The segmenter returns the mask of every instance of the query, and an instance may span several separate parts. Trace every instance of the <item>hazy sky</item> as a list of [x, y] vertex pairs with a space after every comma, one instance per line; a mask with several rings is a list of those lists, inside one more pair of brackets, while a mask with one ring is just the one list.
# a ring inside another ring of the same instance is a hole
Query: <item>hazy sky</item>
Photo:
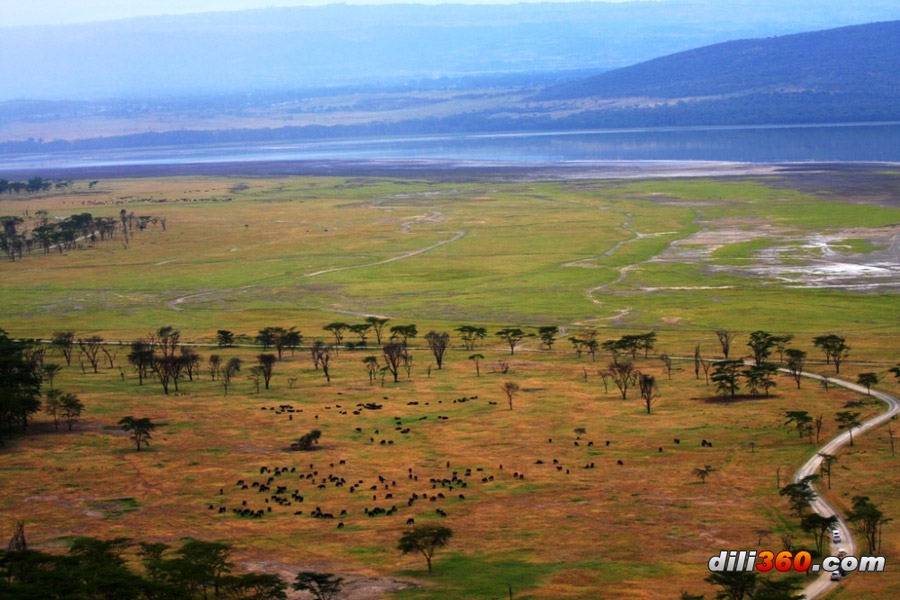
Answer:
[[[139, 16], [237, 10], [281, 6], [306, 6], [338, 3], [334, 0], [33, 0], [28, 2], [20, 0], [0, 0], [2, 26], [35, 25], [47, 25], [118, 19]], [[512, 4], [523, 0], [343, 0], [347, 4], [376, 4], [399, 3], [433, 4], [452, 3], [481, 4]], [[608, 2], [620, 2], [628, 0], [598, 0]], [[530, 0], [535, 1], [574, 1], [570, 0]]]

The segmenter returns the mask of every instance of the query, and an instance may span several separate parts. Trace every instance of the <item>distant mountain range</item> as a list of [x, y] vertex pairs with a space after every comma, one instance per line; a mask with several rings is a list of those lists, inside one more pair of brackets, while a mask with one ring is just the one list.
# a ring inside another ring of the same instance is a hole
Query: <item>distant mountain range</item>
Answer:
[[584, 110], [599, 121], [664, 124], [786, 123], [861, 120], [900, 120], [900, 20], [769, 38], [732, 41], [681, 52], [594, 76], [551, 86], [530, 98], [549, 107], [569, 104], [602, 107]]
[[777, 124], [900, 121], [900, 20], [804, 33], [720, 43], [677, 53], [592, 76], [516, 75], [446, 79], [424, 84], [369, 88], [326, 89], [302, 92], [279, 92], [107, 101], [50, 102], [22, 101], [0, 103], [0, 153], [192, 144], [260, 142], [375, 135], [564, 130], [595, 128]]

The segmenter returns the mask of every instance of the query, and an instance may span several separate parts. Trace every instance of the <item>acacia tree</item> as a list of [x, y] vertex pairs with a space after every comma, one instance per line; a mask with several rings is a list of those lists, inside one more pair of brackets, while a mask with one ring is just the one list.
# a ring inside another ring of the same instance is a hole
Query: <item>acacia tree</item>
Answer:
[[628, 389], [636, 383], [640, 374], [634, 367], [633, 363], [626, 361], [619, 362], [613, 361], [608, 366], [607, 373], [616, 385], [622, 395], [623, 400], [627, 399], [627, 395]]
[[275, 355], [266, 353], [262, 353], [256, 356], [261, 371], [260, 373], [263, 378], [266, 390], [268, 390], [276, 359]]
[[369, 316], [365, 318], [365, 322], [371, 325], [376, 335], [376, 342], [380, 347], [382, 344], [382, 338], [383, 328], [390, 319], [374, 316]]
[[333, 600], [339, 596], [344, 578], [338, 577], [330, 573], [299, 572], [293, 584], [293, 589], [297, 591], [302, 591], [309, 592], [315, 600]]
[[53, 419], [55, 430], [58, 431], [59, 427], [59, 422], [61, 415], [61, 398], [62, 392], [59, 390], [50, 390], [45, 394], [45, 398], [42, 407], [43, 412]]
[[513, 400], [515, 396], [520, 390], [520, 386], [514, 382], [508, 381], [503, 384], [502, 390], [508, 398], [509, 411], [513, 411]]
[[143, 385], [143, 380], [147, 377], [149, 372], [153, 367], [154, 358], [152, 345], [145, 340], [142, 339], [131, 342], [131, 351], [126, 358], [138, 375], [139, 379], [139, 385]]
[[443, 357], [446, 350], [449, 346], [450, 338], [450, 334], [445, 332], [439, 333], [431, 331], [424, 336], [436, 360], [438, 370], [442, 368]]
[[51, 345], [59, 350], [66, 360], [67, 366], [71, 366], [71, 360], [75, 334], [71, 331], [57, 331], [52, 334]]
[[853, 445], [853, 437], [852, 432], [853, 428], [861, 426], [859, 419], [861, 412], [841, 411], [836, 414], [835, 418], [839, 429], [847, 429], [849, 433], [851, 448]]
[[730, 352], [731, 344], [737, 335], [737, 333], [724, 329], [715, 330], [715, 333], [720, 344], [724, 358], [727, 360]]
[[776, 383], [774, 380], [774, 376], [777, 371], [777, 366], [771, 363], [764, 362], [758, 365], [753, 365], [748, 368], [743, 370], [742, 374], [746, 380], [751, 394], [755, 396], [759, 395], [759, 391], [761, 388], [765, 390], [765, 394], [768, 398], [770, 388], [775, 387]]
[[784, 424], [787, 425], [793, 423], [798, 432], [798, 437], [802, 437], [806, 433], [808, 433], [813, 422], [813, 418], [804, 409], [799, 411], [786, 411], [785, 415], [787, 419]]
[[640, 392], [646, 408], [647, 414], [651, 414], [651, 406], [656, 402], [656, 393], [658, 390], [654, 376], [641, 374], [639, 377], [639, 384]]
[[780, 490], [779, 495], [788, 499], [792, 511], [794, 511], [798, 518], [802, 518], [811, 503], [817, 496], [812, 486], [818, 479], [818, 475], [809, 475], [796, 482], [787, 485]]
[[869, 395], [871, 395], [871, 387], [877, 385], [880, 380], [877, 374], [870, 372], [865, 373], [859, 373], [857, 380], [857, 384], [861, 385], [866, 387], [867, 393]]
[[60, 396], [60, 415], [67, 425], [68, 430], [71, 431], [75, 423], [79, 420], [84, 409], [84, 405], [76, 395], [72, 393], [65, 393]]
[[800, 526], [803, 531], [810, 534], [813, 538], [819, 555], [823, 555], [825, 535], [836, 527], [839, 521], [835, 515], [825, 517], [816, 513], [811, 513], [804, 516], [801, 520]]
[[416, 553], [421, 553], [426, 561], [429, 574], [432, 574], [432, 558], [437, 549], [446, 547], [452, 535], [452, 530], [446, 527], [430, 525], [420, 525], [403, 533], [399, 542], [398, 548], [403, 554]]
[[716, 389], [725, 397], [729, 394], [733, 398], [739, 388], [739, 378], [740, 372], [743, 362], [739, 360], [725, 360], [714, 363], [713, 374], [709, 377], [716, 385]]
[[216, 334], [217, 343], [219, 347], [230, 347], [234, 345], [234, 333], [228, 330], [219, 329]]
[[82, 353], [87, 359], [93, 369], [93, 373], [98, 373], [99, 353], [102, 345], [104, 341], [102, 337], [96, 335], [85, 338], [78, 338], [77, 342]]
[[183, 368], [188, 375], [190, 381], [193, 381], [193, 376], [196, 372], [199, 378], [200, 360], [200, 355], [191, 348], [184, 346], [182, 346], [180, 350], [181, 355], [180, 358], [183, 364]]
[[379, 367], [377, 359], [375, 356], [367, 356], [362, 361], [366, 367], [367, 372], [369, 377], [370, 384], [374, 384], [375, 377], [380, 367]]
[[480, 378], [480, 361], [484, 359], [483, 355], [479, 353], [476, 353], [469, 356], [469, 360], [471, 360], [474, 362], [476, 370], [476, 375]]
[[297, 450], [304, 451], [309, 451], [316, 445], [321, 437], [321, 430], [315, 429], [300, 437], [297, 442], [293, 443], [292, 447]]
[[335, 339], [335, 344], [338, 348], [342, 342], [344, 330], [345, 331], [351, 326], [349, 324], [342, 322], [333, 322], [323, 327], [323, 330], [328, 331], [332, 334]]
[[898, 365], [887, 370], [891, 373], [894, 374], [895, 378], [900, 382], [900, 364], [898, 364]]
[[779, 355], [779, 363], [784, 364], [784, 356], [786, 352], [788, 344], [793, 340], [794, 336], [791, 333], [779, 336], [772, 336], [772, 340]]
[[473, 351], [477, 340], [484, 339], [487, 334], [487, 330], [483, 327], [479, 327], [467, 325], [463, 325], [455, 329], [460, 335], [460, 338], [463, 342], [466, 350]]
[[514, 354], [515, 347], [526, 335], [524, 331], [519, 328], [505, 328], [494, 334], [505, 341], [510, 346], [510, 355]]
[[43, 379], [48, 382], [51, 390], [53, 390], [53, 382], [56, 376], [60, 373], [62, 369], [61, 365], [53, 363], [49, 363], [44, 365], [43, 372]]
[[541, 339], [543, 344], [547, 346], [547, 350], [551, 350], [554, 343], [559, 332], [559, 327], [554, 325], [549, 326], [542, 326], [538, 328], [538, 334]]
[[828, 334], [815, 337], [813, 340], [814, 345], [822, 350], [826, 358], [826, 364], [832, 361], [834, 362], [836, 373], [839, 373], [840, 365], [850, 352], [850, 348], [846, 343], [845, 338], [836, 334]]
[[142, 445], [149, 445], [149, 440], [152, 438], [151, 433], [157, 426], [148, 418], [136, 418], [130, 415], [122, 418], [119, 422], [120, 427], [127, 432], [131, 432], [131, 438], [135, 443], [138, 451], [141, 451]]
[[700, 344], [698, 343], [695, 347], [693, 361], [694, 359], [694, 363], [695, 379], [699, 380], [699, 376], [700, 372], [702, 359], [700, 349]]
[[797, 349], [786, 349], [787, 359], [787, 366], [799, 389], [800, 387], [807, 354], [805, 351]]
[[383, 346], [383, 354], [386, 363], [385, 367], [392, 374], [395, 383], [398, 381], [398, 373], [405, 351], [402, 345], [394, 341]]
[[827, 485], [828, 489], [831, 489], [831, 477], [833, 466], [838, 460], [838, 456], [822, 452], [817, 452], [818, 456], [821, 457], [820, 470], [822, 476], [827, 478]]
[[233, 377], [240, 371], [242, 364], [241, 358], [231, 357], [227, 362], [221, 372], [221, 380], [225, 391], [225, 395], [227, 395]]
[[761, 366], [764, 360], [771, 354], [771, 350], [776, 342], [775, 338], [770, 333], [760, 330], [758, 330], [750, 333], [749, 340], [747, 345], [751, 348], [756, 366]]
[[702, 468], [695, 468], [692, 473], [701, 480], [701, 483], [705, 484], [706, 478], [715, 470], [711, 465], [706, 465]]
[[366, 347], [366, 339], [369, 331], [372, 327], [372, 323], [365, 323], [361, 324], [356, 324], [350, 325], [349, 330], [352, 333], [358, 336], [362, 347]]
[[221, 364], [221, 357], [217, 354], [211, 354], [208, 359], [208, 368], [210, 375], [212, 381], [215, 381], [216, 377], [218, 376]]
[[417, 337], [418, 333], [417, 327], [413, 324], [407, 325], [397, 325], [390, 328], [391, 337], [390, 338], [392, 342], [399, 342], [405, 350], [408, 344], [408, 340]]
[[173, 356], [177, 348], [181, 335], [180, 331], [175, 329], [171, 326], [159, 327], [155, 334], [150, 333], [151, 341], [160, 347], [164, 357]]
[[880, 552], [881, 533], [884, 524], [892, 520], [885, 517], [882, 511], [866, 496], [854, 496], [852, 500], [853, 509], [848, 515], [848, 519], [863, 537], [867, 544], [869, 554], [873, 555]]

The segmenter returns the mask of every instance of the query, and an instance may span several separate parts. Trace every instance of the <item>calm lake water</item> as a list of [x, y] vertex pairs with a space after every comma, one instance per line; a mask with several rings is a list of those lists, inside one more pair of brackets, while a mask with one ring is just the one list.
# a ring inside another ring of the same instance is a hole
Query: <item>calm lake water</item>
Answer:
[[721, 161], [755, 163], [798, 162], [900, 162], [900, 122], [887, 123], [798, 126], [672, 128], [533, 133], [414, 136], [406, 137], [305, 141], [290, 143], [189, 146], [0, 156], [0, 171], [151, 165], [183, 165], [206, 163], [332, 160], [428, 160], [468, 164], [543, 165], [616, 161]]

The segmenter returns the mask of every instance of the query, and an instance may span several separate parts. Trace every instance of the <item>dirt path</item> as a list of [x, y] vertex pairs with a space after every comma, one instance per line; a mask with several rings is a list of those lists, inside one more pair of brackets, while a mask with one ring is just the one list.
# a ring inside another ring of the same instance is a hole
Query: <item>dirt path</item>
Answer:
[[[843, 549], [850, 555], [857, 555], [858, 551], [857, 545], [849, 527], [844, 518], [824, 499], [819, 495], [809, 504], [817, 514], [827, 517], [834, 515], [838, 517], [842, 543], [831, 543], [831, 556], [837, 555], [838, 549]], [[819, 471], [822, 460], [820, 453], [834, 454], [841, 448], [849, 443], [850, 432], [846, 431], [831, 440], [819, 449], [797, 472], [794, 477], [795, 483], [807, 476], [815, 474]], [[862, 423], [855, 433], [857, 437], [861, 434], [888, 421], [900, 412], [900, 399], [886, 393], [872, 389], [871, 395], [887, 403], [889, 410]], [[804, 588], [803, 592], [808, 600], [813, 600], [822, 596], [836, 588], [841, 583], [831, 581], [829, 573], [822, 571], [816, 579]], [[829, 382], [860, 393], [868, 393], [865, 387], [839, 379], [829, 378]], [[815, 374], [803, 373], [804, 376], [821, 381], [823, 377]], [[780, 371], [789, 372], [785, 368]]]
[[342, 267], [331, 268], [304, 274], [303, 277], [310, 278], [329, 273], [353, 269], [363, 268], [381, 265], [405, 259], [422, 254], [437, 247], [454, 242], [462, 238], [468, 232], [464, 231], [457, 231], [453, 237], [413, 251], [397, 256], [379, 261], [357, 265]]

